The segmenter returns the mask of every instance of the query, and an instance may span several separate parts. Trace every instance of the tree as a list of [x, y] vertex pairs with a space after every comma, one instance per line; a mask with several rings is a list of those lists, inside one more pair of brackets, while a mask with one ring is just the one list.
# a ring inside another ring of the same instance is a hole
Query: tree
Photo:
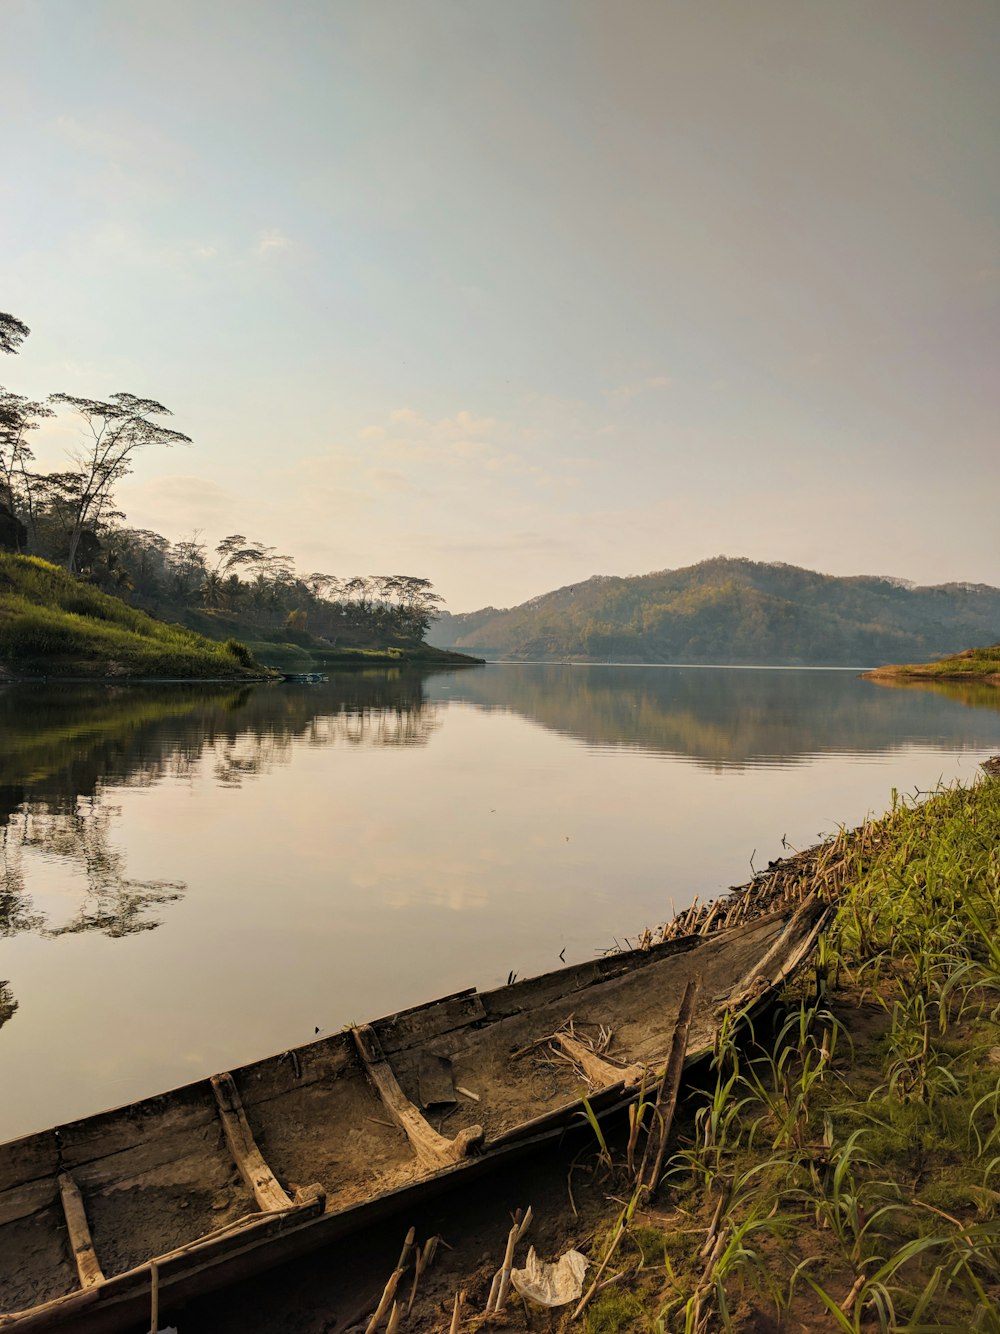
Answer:
[[16, 354], [19, 350], [21, 344], [30, 332], [29, 327], [10, 313], [0, 312], [0, 351], [9, 354]]
[[[25, 433], [38, 425], [38, 418], [53, 415], [50, 410], [0, 386], [0, 547], [21, 552], [28, 538], [28, 527], [18, 516], [17, 494], [27, 492], [29, 507], [31, 498], [26, 463], [34, 458], [25, 441]], [[15, 355], [30, 331], [27, 325], [9, 313], [0, 312], [0, 351]]]
[[0, 387], [0, 511], [7, 516], [6, 528], [16, 536], [14, 550], [21, 551], [28, 542], [33, 544], [36, 522], [38, 479], [27, 467], [35, 456], [27, 442], [27, 433], [38, 427], [40, 419], [53, 416], [52, 410], [44, 405]]
[[60, 394], [51, 395], [50, 402], [68, 405], [83, 418], [90, 439], [72, 456], [79, 479], [79, 492], [70, 527], [66, 559], [67, 569], [75, 574], [81, 536], [86, 529], [96, 530], [111, 504], [114, 485], [131, 471], [132, 456], [139, 450], [154, 445], [191, 444], [190, 437], [164, 426], [151, 418], [172, 415], [161, 403], [126, 393], [113, 394], [108, 402]]

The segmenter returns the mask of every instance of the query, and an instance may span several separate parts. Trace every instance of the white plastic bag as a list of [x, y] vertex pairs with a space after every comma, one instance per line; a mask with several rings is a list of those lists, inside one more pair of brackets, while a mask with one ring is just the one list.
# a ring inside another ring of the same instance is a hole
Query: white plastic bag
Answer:
[[580, 1252], [571, 1249], [565, 1253], [554, 1263], [542, 1261], [531, 1246], [523, 1269], [512, 1269], [511, 1282], [518, 1293], [527, 1299], [546, 1307], [558, 1307], [580, 1299], [583, 1289], [583, 1279], [589, 1262]]

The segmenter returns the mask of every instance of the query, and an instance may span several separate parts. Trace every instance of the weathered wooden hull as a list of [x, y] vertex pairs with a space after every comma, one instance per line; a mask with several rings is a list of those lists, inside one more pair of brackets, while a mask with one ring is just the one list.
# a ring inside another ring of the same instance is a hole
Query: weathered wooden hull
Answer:
[[[823, 906], [812, 900], [710, 936], [686, 936], [643, 951], [612, 955], [485, 993], [469, 990], [147, 1100], [0, 1146], [0, 1330], [113, 1331], [148, 1321], [153, 1282], [167, 1306], [246, 1276], [397, 1212], [403, 1204], [465, 1182], [568, 1126], [580, 1110], [583, 1095], [600, 1115], [634, 1096], [639, 1079], [664, 1067], [683, 990], [693, 977], [700, 978], [700, 999], [688, 1042], [689, 1062], [712, 1047], [724, 1011], [763, 1001], [808, 956], [822, 922]], [[587, 1040], [612, 1031], [610, 1046]]]

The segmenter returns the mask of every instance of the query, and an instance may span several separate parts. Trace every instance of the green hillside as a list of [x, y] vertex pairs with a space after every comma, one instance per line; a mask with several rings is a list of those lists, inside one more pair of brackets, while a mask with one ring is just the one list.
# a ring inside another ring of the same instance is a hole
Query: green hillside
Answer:
[[39, 559], [0, 553], [0, 677], [172, 678], [249, 679], [265, 676], [265, 671], [244, 646], [234, 641], [215, 643], [190, 630], [158, 620], [68, 575], [64, 570]]
[[926, 660], [963, 649], [970, 643], [993, 642], [1000, 630], [1000, 588], [956, 583], [921, 588], [894, 579], [866, 576], [834, 577], [792, 566], [721, 557], [681, 569], [628, 578], [600, 576], [554, 591], [507, 611], [488, 608], [470, 614], [438, 617], [427, 636], [431, 643], [495, 658], [653, 663], [662, 662], [855, 666]]

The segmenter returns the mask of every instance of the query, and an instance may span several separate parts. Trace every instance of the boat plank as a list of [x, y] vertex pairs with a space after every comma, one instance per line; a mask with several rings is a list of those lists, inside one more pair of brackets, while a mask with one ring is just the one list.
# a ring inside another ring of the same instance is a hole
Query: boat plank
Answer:
[[607, 954], [581, 964], [517, 982], [481, 994], [480, 998], [487, 1018], [491, 1020], [515, 1016], [581, 993], [626, 974], [632, 975], [660, 962], [666, 958], [683, 955], [696, 948], [701, 942], [697, 936], [678, 938], [646, 950]]
[[341, 1032], [240, 1067], [234, 1068], [232, 1072], [240, 1090], [244, 1107], [251, 1107], [324, 1081], [339, 1078], [353, 1067], [356, 1059], [352, 1044]]
[[317, 1181], [327, 1190], [329, 1208], [341, 1208], [368, 1199], [401, 1180], [411, 1180], [417, 1168], [409, 1142], [398, 1123], [387, 1114], [383, 1102], [366, 1075], [349, 1032], [344, 1035], [352, 1062], [342, 1076], [301, 1086], [296, 1084], [283, 1096], [251, 1104], [248, 1089], [239, 1072], [233, 1072], [253, 1136], [274, 1173], [291, 1188], [294, 1183]]
[[115, 1109], [58, 1128], [59, 1162], [69, 1170], [138, 1147], [151, 1147], [155, 1142], [188, 1135], [216, 1122], [215, 1104], [208, 1081], [202, 1081], [140, 1103]]
[[464, 992], [437, 1002], [376, 1021], [369, 1026], [375, 1032], [385, 1056], [391, 1056], [460, 1029], [482, 1022], [486, 1015], [479, 992]]
[[59, 1146], [55, 1136], [50, 1129], [9, 1142], [0, 1147], [0, 1193], [42, 1177], [53, 1177], [59, 1168]]
[[33, 1180], [0, 1193], [0, 1227], [31, 1215], [49, 1207], [56, 1203], [58, 1193], [55, 1180], [51, 1176]]

